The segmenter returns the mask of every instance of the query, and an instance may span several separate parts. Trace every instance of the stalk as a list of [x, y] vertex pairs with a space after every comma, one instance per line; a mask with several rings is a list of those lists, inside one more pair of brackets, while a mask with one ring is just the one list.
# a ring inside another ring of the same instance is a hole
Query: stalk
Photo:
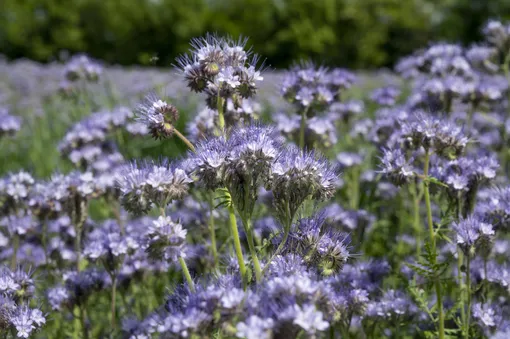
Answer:
[[180, 140], [184, 142], [187, 147], [193, 152], [195, 153], [195, 148], [191, 142], [181, 133], [175, 128], [173, 128], [173, 132]]
[[116, 326], [116, 296], [117, 282], [117, 278], [115, 273], [111, 274], [112, 284], [111, 305], [111, 324], [112, 330], [114, 330]]
[[273, 260], [284, 248], [288, 239], [289, 234], [293, 219], [293, 217], [291, 216], [289, 204], [287, 201], [286, 206], [286, 219], [284, 223], [283, 222], [284, 232], [282, 240], [276, 250], [271, 257], [265, 266], [262, 272], [263, 275], [267, 269], [268, 269], [270, 264]]
[[469, 338], [470, 321], [471, 311], [471, 278], [470, 269], [471, 259], [469, 253], [466, 256], [466, 283], [467, 303], [466, 322], [465, 335], [465, 339]]
[[16, 233], [14, 233], [13, 238], [13, 253], [11, 257], [11, 263], [10, 267], [13, 271], [16, 269], [17, 265], [17, 252], [19, 248], [19, 244], [20, 240], [19, 239], [19, 235]]
[[232, 236], [234, 241], [234, 245], [236, 253], [240, 271], [243, 283], [246, 284], [246, 269], [239, 236], [235, 214], [234, 209], [231, 204], [228, 208], [230, 225]]
[[77, 227], [76, 232], [74, 244], [76, 256], [76, 268], [77, 272], [80, 272], [81, 268], [80, 269], [81, 253], [81, 227]]
[[413, 226], [415, 234], [416, 242], [416, 255], [417, 259], [419, 259], [421, 254], [421, 232], [420, 209], [420, 200], [416, 191], [416, 184], [414, 184], [414, 188], [411, 193], [413, 202]]
[[[436, 250], [436, 238], [433, 225], [431, 202], [429, 188], [429, 183], [426, 181], [424, 183], [424, 194], [426, 206], [427, 214], [427, 218], [429, 233], [431, 244], [431, 250], [434, 255], [434, 260], [433, 264], [437, 263], [435, 257], [437, 253]], [[441, 288], [440, 282], [437, 276], [434, 282], [435, 287], [437, 302], [438, 313], [439, 333], [439, 338], [444, 339], [444, 318], [442, 301]], [[425, 180], [428, 176], [430, 159], [430, 154], [428, 150], [426, 150], [425, 157], [424, 172]]]
[[189, 271], [185, 261], [183, 257], [181, 255], [179, 258], [179, 262], [183, 271], [183, 273], [191, 291], [194, 292], [195, 292], [195, 288], [194, 283], [192, 279]]
[[89, 337], [88, 330], [86, 324], [86, 313], [85, 308], [84, 310], [80, 304], [79, 308], [80, 316], [80, 320], [82, 328], [83, 334], [83, 339], [88, 339]]
[[462, 295], [461, 296], [461, 303], [460, 307], [461, 311], [461, 316], [462, 324], [466, 324], [466, 320], [465, 299], [465, 286], [464, 282], [462, 278], [462, 269], [461, 269], [463, 264], [464, 258], [462, 250], [458, 247], [457, 248], [457, 262], [458, 278], [457, 276], [459, 286], [461, 286]]
[[299, 137], [299, 147], [302, 149], [304, 149], [305, 143], [305, 137], [306, 121], [308, 108], [307, 108], [302, 111], [301, 116], [300, 132]]
[[210, 208], [209, 225], [209, 229], [211, 240], [211, 250], [214, 261], [214, 268], [218, 267], [218, 257], [216, 241], [215, 228], [215, 222], [213, 212], [213, 206], [212, 195], [209, 195], [210, 199]]
[[220, 132], [221, 133], [223, 133], [225, 127], [225, 123], [223, 107], [223, 100], [220, 96], [220, 94], [218, 91], [217, 103], [218, 117], [218, 121]]
[[357, 166], [356, 167], [351, 169], [351, 185], [350, 205], [351, 209], [356, 210], [358, 209], [359, 205], [359, 170]]
[[257, 283], [258, 282], [260, 282], [262, 277], [262, 272], [259, 260], [258, 259], [253, 239], [253, 231], [251, 225], [250, 219], [243, 219], [243, 223], [245, 227], [245, 232], [247, 236], [248, 245], [253, 263], [254, 267], [255, 275]]

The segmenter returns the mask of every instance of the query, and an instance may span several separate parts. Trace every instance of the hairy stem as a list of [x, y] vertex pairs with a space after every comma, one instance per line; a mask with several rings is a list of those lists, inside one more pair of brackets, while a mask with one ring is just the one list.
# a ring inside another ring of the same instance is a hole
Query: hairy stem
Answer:
[[85, 309], [81, 304], [79, 307], [80, 316], [80, 320], [81, 326], [82, 327], [83, 339], [87, 339], [89, 338], [88, 327], [87, 329], [86, 318], [86, 313]]
[[246, 269], [242, 249], [238, 231], [236, 218], [235, 215], [234, 208], [231, 204], [228, 208], [229, 216], [229, 221], [230, 226], [236, 254], [243, 283], [246, 284]]
[[469, 253], [466, 256], [466, 282], [467, 304], [466, 319], [465, 338], [469, 338], [470, 323], [471, 311], [471, 278], [470, 269], [471, 259]]
[[189, 271], [185, 261], [183, 257], [181, 255], [179, 258], [179, 262], [181, 266], [183, 273], [184, 276], [187, 282], [189, 287], [192, 292], [195, 292], [195, 288], [194, 283], [192, 279]]
[[351, 169], [350, 192], [350, 205], [351, 209], [356, 210], [358, 209], [359, 205], [359, 198], [360, 194], [359, 189], [359, 167], [355, 167]]
[[218, 117], [218, 121], [220, 132], [221, 133], [223, 133], [225, 126], [224, 112], [223, 107], [223, 101], [225, 100], [220, 97], [220, 93], [218, 91], [217, 103]]
[[304, 149], [305, 145], [305, 134], [307, 118], [307, 115], [309, 108], [310, 107], [306, 107], [306, 108], [302, 110], [301, 115], [300, 131], [299, 138], [299, 147], [302, 149]]
[[250, 252], [254, 267], [255, 275], [257, 283], [258, 282], [260, 282], [262, 277], [262, 272], [259, 260], [256, 251], [253, 239], [253, 232], [250, 219], [243, 219], [243, 222]]
[[421, 231], [420, 208], [420, 200], [417, 193], [416, 184], [414, 184], [414, 188], [411, 193], [412, 197], [413, 209], [413, 227], [415, 235], [416, 243], [416, 258], [419, 259], [421, 254], [421, 235], [422, 229]]
[[10, 267], [13, 271], [16, 269], [17, 265], [17, 253], [19, 248], [19, 244], [20, 240], [19, 239], [19, 235], [16, 233], [15, 232], [12, 238], [13, 246], [12, 244], [13, 250], [13, 252], [11, 258], [11, 263]]
[[185, 143], [185, 144], [191, 151], [195, 153], [195, 148], [193, 144], [181, 133], [175, 128], [174, 127], [173, 131], [178, 138]]
[[217, 268], [218, 266], [218, 257], [216, 240], [215, 223], [213, 212], [213, 198], [212, 194], [209, 195], [210, 199], [210, 211], [209, 220], [208, 225], [209, 223], [209, 229], [211, 240], [211, 250], [214, 262], [214, 267]]
[[116, 326], [116, 298], [117, 282], [117, 278], [115, 273], [111, 274], [112, 284], [111, 305], [111, 324], [112, 330], [114, 330]]

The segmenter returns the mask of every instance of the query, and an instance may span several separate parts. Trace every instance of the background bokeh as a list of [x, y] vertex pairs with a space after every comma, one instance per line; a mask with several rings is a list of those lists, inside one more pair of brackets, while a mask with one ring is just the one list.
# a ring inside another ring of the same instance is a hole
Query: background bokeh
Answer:
[[266, 57], [272, 67], [285, 67], [295, 60], [306, 57], [328, 64], [356, 68], [372, 68], [393, 65], [398, 58], [426, 45], [430, 41], [444, 40], [467, 44], [480, 38], [480, 28], [487, 19], [510, 17], [510, 1], [502, 0], [481, 1], [461, 0], [167, 0], [2, 0], [0, 15], [0, 53], [11, 59], [24, 57], [44, 62], [62, 58], [68, 53], [84, 52], [96, 58], [122, 65], [151, 64], [157, 55], [157, 66], [170, 66], [176, 55], [187, 50], [190, 38], [202, 35], [206, 32], [248, 36], [255, 51]]

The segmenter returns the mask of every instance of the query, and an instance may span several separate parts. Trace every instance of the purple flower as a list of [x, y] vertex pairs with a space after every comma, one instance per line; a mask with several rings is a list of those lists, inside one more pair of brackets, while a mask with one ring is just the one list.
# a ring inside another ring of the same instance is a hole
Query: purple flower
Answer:
[[415, 171], [411, 164], [414, 159], [407, 159], [401, 149], [385, 149], [383, 156], [381, 159], [381, 173], [387, 175], [391, 182], [398, 186], [400, 186], [405, 184], [415, 177]]
[[323, 319], [323, 315], [321, 311], [316, 310], [315, 306], [311, 305], [305, 305], [297, 310], [297, 313], [294, 320], [293, 319], [293, 323], [299, 326], [306, 332], [309, 334], [313, 334], [319, 331], [323, 331], [329, 327], [329, 323]]
[[181, 199], [187, 194], [188, 186], [192, 181], [185, 172], [185, 171], [165, 161], [157, 162], [134, 162], [124, 167], [117, 176], [117, 184], [121, 193], [121, 200], [123, 205], [128, 211], [136, 213], [147, 213], [150, 209], [152, 203], [160, 207], [164, 207], [172, 201]]
[[290, 217], [294, 216], [297, 210], [306, 199], [311, 198], [317, 200], [326, 200], [333, 196], [336, 189], [336, 183], [338, 179], [335, 169], [330, 165], [328, 161], [316, 153], [303, 151], [295, 147], [289, 147], [284, 150], [272, 166], [271, 177], [266, 188], [271, 190], [274, 196], [274, 200], [280, 220], [286, 220], [286, 207], [287, 203], [290, 210]]
[[168, 261], [172, 261], [176, 260], [180, 257], [185, 257], [185, 245], [187, 232], [180, 223], [173, 222], [171, 218], [161, 216], [153, 222], [153, 226], [149, 228], [146, 239], [147, 243], [146, 251], [148, 252], [150, 257], [157, 259], [163, 259]]
[[238, 338], [255, 339], [271, 339], [271, 330], [274, 325], [274, 321], [270, 318], [261, 318], [255, 315], [250, 315], [245, 321], [239, 322], [236, 326], [237, 333], [236, 334]]
[[475, 217], [469, 217], [453, 224], [453, 228], [456, 233], [457, 239], [457, 243], [466, 255], [474, 255], [475, 250], [479, 250], [489, 246], [493, 238], [495, 233], [491, 224], [482, 221]]
[[176, 124], [179, 118], [179, 112], [174, 106], [158, 98], [155, 93], [151, 92], [145, 97], [143, 102], [138, 105], [136, 109], [138, 120], [146, 125], [154, 139], [161, 139], [170, 137], [173, 133], [175, 124]]

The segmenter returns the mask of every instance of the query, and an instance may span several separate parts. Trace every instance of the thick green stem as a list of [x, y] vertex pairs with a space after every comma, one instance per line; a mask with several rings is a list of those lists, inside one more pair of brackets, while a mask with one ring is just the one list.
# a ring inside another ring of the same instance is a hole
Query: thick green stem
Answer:
[[243, 217], [243, 222], [250, 252], [251, 257], [253, 262], [256, 280], [258, 282], [260, 282], [262, 277], [262, 272], [259, 260], [256, 251], [253, 238], [253, 232], [250, 219], [244, 219]]
[[194, 283], [192, 279], [189, 271], [185, 261], [183, 257], [181, 255], [179, 258], [179, 262], [181, 266], [183, 273], [184, 276], [187, 282], [189, 287], [192, 292], [195, 292], [195, 288]]
[[178, 138], [181, 139], [190, 150], [195, 153], [195, 148], [193, 144], [181, 133], [175, 128], [174, 127], [173, 131]]
[[231, 204], [228, 208], [229, 214], [229, 218], [231, 231], [238, 262], [241, 276], [243, 283], [246, 283], [246, 269], [242, 249], [238, 231], [236, 218], [235, 215], [234, 208]]
[[[427, 219], [430, 239], [431, 245], [431, 250], [434, 256], [434, 260], [433, 264], [435, 264], [436, 259], [435, 258], [437, 254], [436, 249], [436, 238], [433, 224], [431, 202], [429, 188], [428, 175], [429, 171], [430, 155], [428, 149], [425, 154], [424, 175], [426, 181], [424, 183], [424, 194], [426, 206], [427, 214]], [[437, 301], [439, 333], [439, 338], [444, 339], [444, 317], [442, 300], [441, 287], [439, 277], [435, 277], [434, 283], [435, 287]]]

